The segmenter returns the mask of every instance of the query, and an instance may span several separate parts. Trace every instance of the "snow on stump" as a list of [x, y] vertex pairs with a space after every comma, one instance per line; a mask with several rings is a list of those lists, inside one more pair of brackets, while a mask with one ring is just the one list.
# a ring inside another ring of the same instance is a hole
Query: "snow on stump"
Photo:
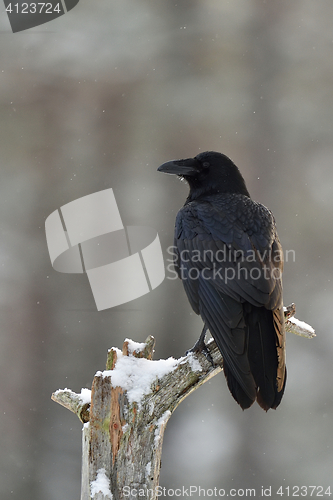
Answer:
[[[189, 393], [221, 370], [221, 360], [218, 349], [211, 343], [211, 354], [216, 363], [214, 368], [201, 353], [194, 356], [191, 352], [183, 358], [152, 361], [155, 339], [150, 335], [143, 344], [126, 339], [122, 351], [114, 347], [109, 351], [105, 371], [95, 373], [91, 391], [84, 389], [78, 395], [68, 389], [57, 391], [52, 395], [52, 399], [77, 414], [83, 424], [83, 442], [81, 500], [113, 500], [137, 498], [139, 490], [152, 499], [156, 498], [158, 489], [163, 437], [166, 424], [172, 413], [178, 405]], [[88, 409], [90, 397], [90, 410]]]

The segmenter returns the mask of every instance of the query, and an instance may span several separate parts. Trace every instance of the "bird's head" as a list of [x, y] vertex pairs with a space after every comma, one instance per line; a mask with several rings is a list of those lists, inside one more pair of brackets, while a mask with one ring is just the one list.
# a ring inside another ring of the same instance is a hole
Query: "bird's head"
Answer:
[[157, 170], [161, 172], [178, 175], [183, 178], [188, 182], [190, 189], [190, 199], [194, 199], [204, 194], [227, 193], [237, 193], [250, 197], [243, 178], [237, 166], [225, 155], [221, 153], [211, 151], [207, 151], [199, 154], [193, 158], [169, 161], [161, 165]]

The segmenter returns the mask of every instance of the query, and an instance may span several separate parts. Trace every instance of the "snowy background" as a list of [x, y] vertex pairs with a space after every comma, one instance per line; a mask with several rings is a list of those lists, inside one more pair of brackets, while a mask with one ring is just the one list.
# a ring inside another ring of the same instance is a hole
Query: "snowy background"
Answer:
[[25, 32], [12, 33], [3, 5], [0, 14], [0, 210], [0, 324], [0, 496], [2, 500], [74, 500], [80, 497], [81, 426], [77, 417], [50, 400], [51, 392], [66, 386], [79, 393], [82, 387], [90, 387], [95, 371], [104, 369], [108, 347], [121, 347], [126, 336], [141, 343], [149, 333], [156, 337], [156, 358], [179, 357], [195, 342], [201, 330], [201, 320], [193, 314], [180, 282], [169, 279], [143, 298], [98, 313], [85, 275], [61, 274], [52, 269], [46, 246], [44, 224], [48, 215], [62, 205], [90, 193], [112, 187], [125, 225], [146, 225], [158, 230], [164, 252], [172, 242], [175, 215], [187, 196], [186, 184], [156, 172], [158, 166], [169, 159], [192, 156], [209, 149], [225, 152], [240, 167], [252, 197], [268, 206], [274, 213], [284, 250], [295, 250], [295, 261], [286, 262], [284, 277], [284, 303], [296, 302], [297, 317], [315, 327], [318, 336], [311, 341], [288, 334], [287, 350], [288, 384], [279, 410], [264, 413], [257, 405], [243, 413], [230, 395], [222, 373], [185, 400], [171, 418], [165, 433], [160, 484], [168, 488], [196, 485], [205, 488], [253, 488], [304, 485], [333, 486], [333, 392], [332, 275], [333, 221], [333, 6], [331, 0], [209, 0], [147, 1], [83, 0], [65, 16]]

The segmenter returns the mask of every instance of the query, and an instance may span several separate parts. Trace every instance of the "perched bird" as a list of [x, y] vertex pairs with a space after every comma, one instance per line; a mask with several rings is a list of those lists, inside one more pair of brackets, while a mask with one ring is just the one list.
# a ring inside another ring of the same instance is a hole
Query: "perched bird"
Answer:
[[159, 166], [158, 171], [176, 175], [186, 180], [189, 185], [189, 194], [184, 205], [179, 211], [176, 218], [174, 243], [175, 267], [182, 281], [189, 301], [194, 311], [203, 318], [204, 326], [201, 336], [193, 349], [206, 351], [204, 341], [207, 328], [213, 337], [223, 357], [223, 367], [229, 389], [233, 397], [243, 409], [250, 407], [255, 400], [265, 410], [277, 408], [283, 395], [286, 381], [284, 315], [283, 311], [282, 286], [283, 252], [277, 233], [273, 214], [264, 206], [251, 199], [243, 178], [237, 166], [226, 155], [208, 150], [193, 158], [169, 161]]

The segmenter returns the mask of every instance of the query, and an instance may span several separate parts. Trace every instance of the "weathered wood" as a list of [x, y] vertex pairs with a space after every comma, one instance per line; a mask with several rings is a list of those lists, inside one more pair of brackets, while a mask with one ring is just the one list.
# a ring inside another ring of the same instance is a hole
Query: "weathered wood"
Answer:
[[77, 415], [81, 422], [85, 423], [89, 421], [89, 415], [91, 400], [88, 401], [80, 394], [75, 393], [69, 389], [65, 389], [63, 390], [59, 390], [52, 394], [51, 399], [61, 405], [68, 409]]
[[[157, 499], [163, 438], [165, 428], [172, 413], [184, 398], [222, 370], [222, 357], [215, 343], [212, 339], [206, 344], [214, 362], [214, 367], [202, 353], [190, 353], [179, 359], [152, 361], [155, 339], [150, 335], [144, 343], [138, 343], [125, 339], [122, 351], [116, 348], [109, 349], [105, 371], [96, 373], [92, 385], [90, 411], [86, 399], [87, 394], [79, 395], [67, 389], [53, 394], [52, 399], [77, 414], [84, 424], [82, 443], [82, 471], [81, 500], [120, 500], [124, 499], [135, 500], [139, 497]], [[295, 312], [294, 304], [285, 309], [285, 322], [288, 331], [310, 338], [315, 335], [314, 330], [304, 323], [291, 319]]]
[[315, 331], [311, 326], [303, 322], [298, 320], [294, 317], [296, 310], [295, 304], [292, 304], [284, 308], [285, 320], [285, 327], [287, 332], [295, 334], [302, 337], [310, 339], [316, 336]]
[[[170, 360], [170, 370], [160, 379], [153, 380], [149, 391], [140, 401], [130, 401], [125, 390], [121, 387], [112, 385], [110, 372], [115, 369], [120, 352], [115, 348], [109, 352], [107, 365], [111, 370], [96, 374], [93, 382], [90, 427], [89, 482], [95, 481], [99, 470], [104, 469], [110, 481], [110, 488], [114, 499], [137, 498], [139, 489], [146, 497], [155, 498], [158, 486], [164, 429], [172, 413], [179, 403], [210, 373], [221, 371], [221, 366], [212, 367], [205, 357], [199, 361], [191, 354], [179, 360]], [[152, 363], [160, 363], [151, 360], [154, 342], [152, 337], [148, 337], [145, 343], [140, 345], [141, 350], [132, 350], [133, 343], [126, 340], [123, 346], [123, 356]], [[80, 500], [87, 500], [94, 497], [82, 496]], [[138, 363], [135, 369], [141, 369]], [[219, 355], [216, 349], [215, 358]], [[98, 456], [95, 449], [99, 450]]]

